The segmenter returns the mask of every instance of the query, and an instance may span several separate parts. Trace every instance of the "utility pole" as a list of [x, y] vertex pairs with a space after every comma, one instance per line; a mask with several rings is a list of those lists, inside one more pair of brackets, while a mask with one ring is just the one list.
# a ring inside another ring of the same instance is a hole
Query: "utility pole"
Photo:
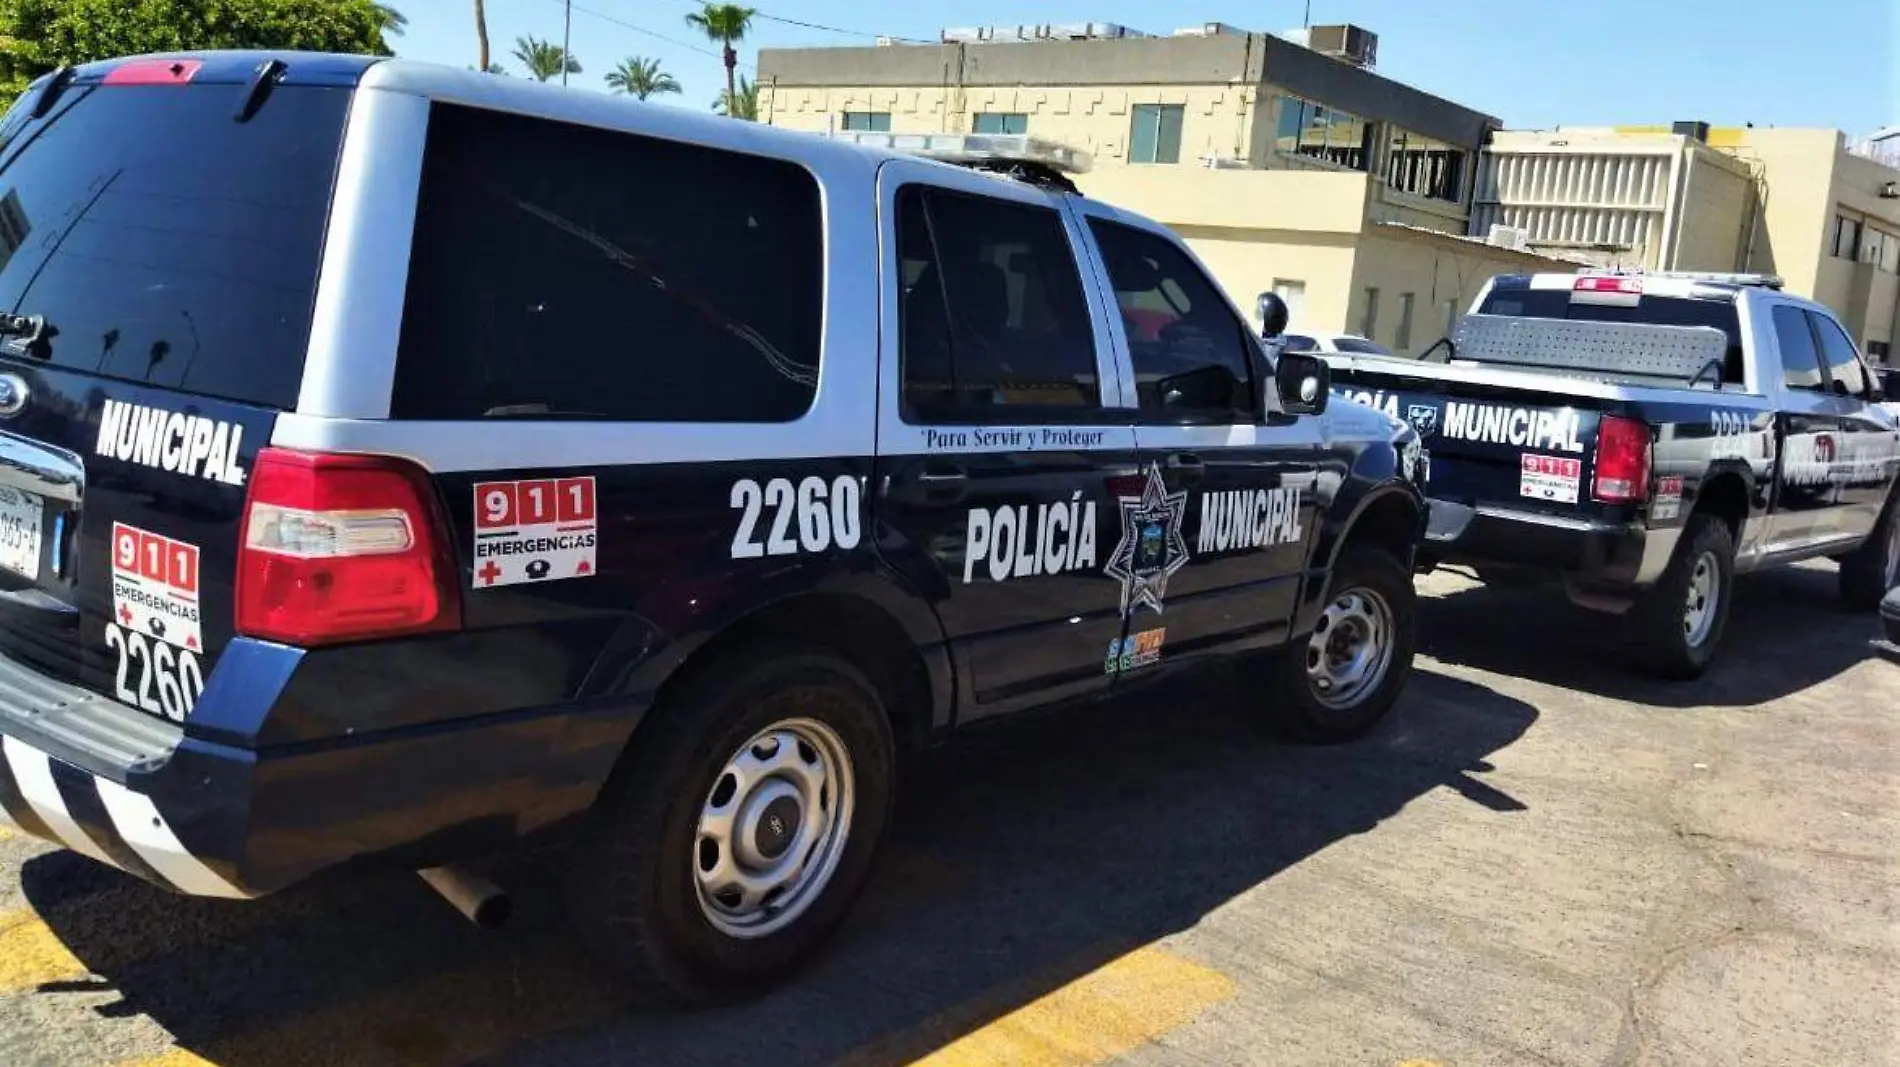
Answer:
[[1310, 28], [1311, 0], [1306, 0], [1304, 6], [1303, 27]]
[[570, 48], [571, 36], [571, 24], [572, 4], [571, 0], [566, 0], [564, 7], [564, 29], [562, 50], [563, 54], [562, 61], [561, 84], [565, 87], [568, 83], [568, 69], [572, 63]]

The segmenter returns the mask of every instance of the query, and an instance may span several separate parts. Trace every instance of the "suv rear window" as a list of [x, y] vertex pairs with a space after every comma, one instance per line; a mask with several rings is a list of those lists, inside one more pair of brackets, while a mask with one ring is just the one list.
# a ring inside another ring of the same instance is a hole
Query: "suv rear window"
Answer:
[[1745, 381], [1738, 315], [1732, 300], [1642, 295], [1635, 307], [1572, 302], [1570, 289], [1492, 289], [1477, 311], [1482, 314], [1543, 318], [1712, 327], [1722, 330], [1729, 342], [1723, 378], [1728, 384]]
[[815, 394], [821, 332], [824, 265], [821, 201], [815, 178], [794, 163], [619, 132], [439, 103], [431, 111], [391, 415], [410, 419], [565, 418], [642, 421], [784, 422], [803, 415]]
[[294, 407], [300, 387], [328, 206], [349, 96], [348, 89], [283, 86], [246, 123], [233, 120], [239, 86], [87, 86], [68, 89], [45, 118], [27, 124], [22, 104], [5, 120], [7, 154], [0, 161], [0, 309], [43, 318], [54, 331], [39, 353], [55, 366], [280, 409]]

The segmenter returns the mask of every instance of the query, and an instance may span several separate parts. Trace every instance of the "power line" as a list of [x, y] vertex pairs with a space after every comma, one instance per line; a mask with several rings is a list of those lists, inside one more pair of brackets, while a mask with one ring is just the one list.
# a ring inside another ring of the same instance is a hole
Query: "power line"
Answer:
[[[675, 39], [604, 13], [587, 8], [574, 3], [571, 9], [631, 31], [683, 49], [723, 61], [723, 55], [718, 52]], [[757, 70], [756, 65], [740, 60], [737, 65]], [[565, 4], [568, 0], [550, 0], [554, 3]]]
[[[843, 35], [879, 39], [888, 39], [913, 43], [932, 43], [889, 34], [882, 34], [821, 24], [775, 15], [754, 8], [754, 17], [768, 21]], [[697, 8], [703, 6], [696, 0], [675, 0], [687, 6]]]

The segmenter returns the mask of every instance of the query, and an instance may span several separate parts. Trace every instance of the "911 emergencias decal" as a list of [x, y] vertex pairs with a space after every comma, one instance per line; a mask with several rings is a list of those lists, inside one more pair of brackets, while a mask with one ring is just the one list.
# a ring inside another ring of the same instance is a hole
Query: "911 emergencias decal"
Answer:
[[116, 522], [113, 528], [112, 592], [113, 620], [106, 624], [104, 640], [116, 659], [115, 694], [121, 702], [183, 722], [203, 690], [203, 673], [198, 657], [203, 651], [199, 591], [199, 547]]
[[596, 567], [597, 515], [594, 477], [581, 477], [485, 482], [474, 485], [474, 567], [470, 578], [475, 589], [592, 576]]

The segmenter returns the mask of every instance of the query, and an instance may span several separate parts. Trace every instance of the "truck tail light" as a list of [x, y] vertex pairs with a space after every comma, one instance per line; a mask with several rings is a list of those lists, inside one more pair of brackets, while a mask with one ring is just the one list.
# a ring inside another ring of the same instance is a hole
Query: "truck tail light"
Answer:
[[1573, 285], [1570, 302], [1576, 304], [1634, 307], [1639, 306], [1643, 292], [1643, 281], [1638, 277], [1608, 275], [1586, 275], [1576, 279]]
[[267, 447], [260, 451], [252, 472], [241, 534], [236, 586], [236, 628], [242, 634], [304, 646], [458, 628], [460, 605], [443, 522], [424, 474], [408, 462], [386, 457], [314, 453]]
[[1600, 502], [1615, 504], [1636, 503], [1646, 498], [1650, 469], [1650, 427], [1640, 420], [1606, 414], [1601, 418], [1598, 430], [1594, 468], [1593, 497]]

